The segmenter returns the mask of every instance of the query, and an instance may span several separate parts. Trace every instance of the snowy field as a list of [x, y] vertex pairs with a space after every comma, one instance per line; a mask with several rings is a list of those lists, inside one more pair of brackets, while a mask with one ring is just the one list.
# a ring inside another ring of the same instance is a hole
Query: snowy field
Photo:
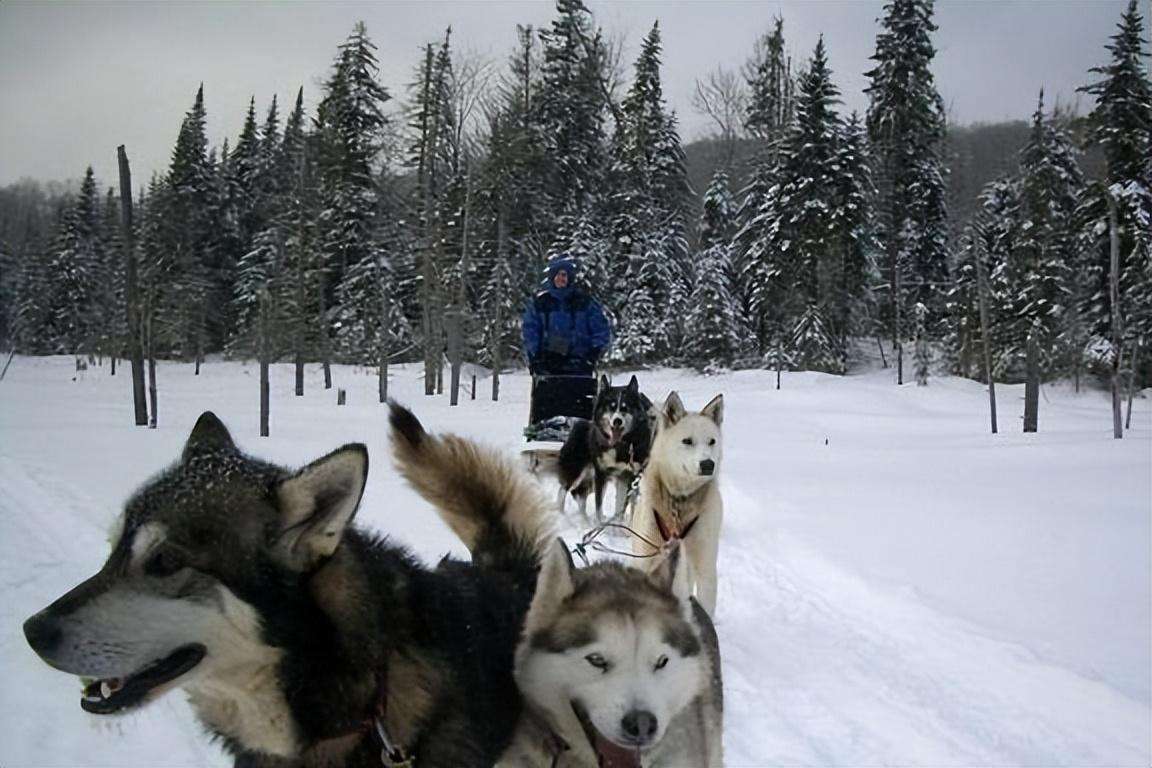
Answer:
[[[725, 524], [720, 555], [719, 629], [726, 687], [726, 756], [732, 766], [854, 765], [946, 766], [1148, 766], [1152, 760], [1152, 407], [1138, 398], [1131, 433], [1114, 442], [1106, 396], [1045, 387], [1038, 435], [1021, 435], [1022, 387], [999, 387], [1002, 434], [988, 435], [985, 388], [971, 381], [936, 378], [928, 388], [895, 387], [889, 370], [844, 377], [786, 373], [781, 392], [764, 371], [705, 378], [678, 371], [641, 372], [642, 387], [656, 399], [676, 387], [689, 407], [700, 407], [718, 390], [726, 394]], [[447, 551], [464, 552], [430, 510], [394, 475], [385, 446], [385, 409], [375, 402], [375, 378], [367, 371], [340, 367], [333, 372], [350, 403], [341, 409], [310, 367], [307, 396], [294, 398], [290, 366], [273, 369], [272, 438], [258, 438], [256, 367], [210, 362], [197, 379], [188, 365], [160, 364], [160, 429], [131, 427], [128, 376], [94, 368], [73, 381], [71, 358], [16, 359], [0, 387], [0, 642], [0, 766], [199, 766], [228, 762], [200, 731], [179, 693], [125, 719], [98, 719], [80, 711], [78, 682], [43, 665], [22, 640], [22, 620], [96, 570], [106, 555], [106, 530], [129, 491], [176, 456], [198, 413], [210, 408], [223, 418], [244, 450], [277, 461], [299, 465], [348, 440], [368, 443], [373, 464], [359, 522], [394, 535], [430, 561]], [[417, 369], [397, 369], [391, 391], [435, 430], [452, 430], [516, 450], [526, 411], [527, 378], [508, 376], [499, 405], [482, 398], [450, 410], [446, 397], [424, 399]]]

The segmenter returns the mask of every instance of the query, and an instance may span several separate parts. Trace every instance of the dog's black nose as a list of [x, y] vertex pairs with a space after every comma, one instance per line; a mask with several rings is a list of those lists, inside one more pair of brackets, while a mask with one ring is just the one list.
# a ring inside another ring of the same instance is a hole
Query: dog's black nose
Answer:
[[700, 473], [704, 475], [712, 475], [715, 470], [715, 462], [711, 459], [705, 459], [700, 462]]
[[620, 428], [623, 424], [623, 419], [618, 416], [612, 419], [612, 423], [613, 427]]
[[38, 654], [43, 655], [51, 653], [59, 644], [62, 636], [62, 632], [54, 618], [40, 614], [36, 614], [25, 622], [23, 626], [25, 636], [29, 644]]
[[650, 740], [656, 734], [658, 722], [656, 716], [650, 712], [642, 710], [632, 710], [623, 717], [621, 724], [624, 735], [630, 740], [636, 743], [644, 743]]

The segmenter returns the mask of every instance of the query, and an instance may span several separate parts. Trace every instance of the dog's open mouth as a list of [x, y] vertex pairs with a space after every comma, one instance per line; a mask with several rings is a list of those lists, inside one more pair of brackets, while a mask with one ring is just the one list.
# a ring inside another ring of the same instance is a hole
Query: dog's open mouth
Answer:
[[150, 692], [190, 671], [203, 659], [206, 653], [205, 646], [198, 644], [190, 644], [180, 648], [168, 656], [153, 663], [127, 677], [95, 680], [85, 686], [81, 702], [82, 709], [93, 714], [113, 714], [139, 705], [145, 700]]
[[629, 746], [624, 746], [603, 735], [592, 723], [584, 707], [578, 701], [572, 701], [571, 706], [581, 725], [589, 742], [596, 754], [600, 768], [641, 768], [641, 747], [637, 745]]

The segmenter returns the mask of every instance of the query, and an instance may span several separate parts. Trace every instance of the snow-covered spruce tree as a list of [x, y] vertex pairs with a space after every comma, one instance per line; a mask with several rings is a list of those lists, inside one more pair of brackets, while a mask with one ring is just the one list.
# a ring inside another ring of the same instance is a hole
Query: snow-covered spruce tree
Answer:
[[970, 378], [977, 369], [980, 358], [979, 287], [975, 259], [980, 257], [979, 233], [971, 220], [961, 232], [957, 241], [956, 254], [952, 272], [952, 283], [946, 298], [946, 329], [943, 341], [944, 356], [951, 370], [959, 376]]
[[101, 261], [97, 283], [97, 309], [99, 324], [98, 347], [102, 353], [115, 358], [125, 353], [127, 345], [126, 272], [121, 235], [120, 204], [118, 194], [110, 187], [106, 192], [101, 221]]
[[556, 0], [557, 15], [548, 27], [539, 31], [541, 46], [540, 74], [533, 99], [536, 120], [540, 130], [538, 134], [544, 145], [546, 193], [556, 214], [577, 212], [595, 201], [601, 193], [608, 162], [604, 130], [607, 108], [605, 82], [608, 56], [600, 31], [594, 28], [591, 15], [582, 0]]
[[930, 374], [931, 354], [926, 329], [927, 309], [922, 303], [917, 303], [913, 308], [915, 348], [914, 353], [915, 370], [914, 374], [918, 386], [927, 386]]
[[928, 333], [934, 335], [943, 312], [944, 297], [947, 287], [945, 181], [947, 172], [942, 159], [946, 114], [930, 68], [935, 52], [930, 36], [935, 29], [932, 0], [890, 0], [884, 7], [884, 16], [872, 58], [877, 63], [866, 75], [871, 81], [865, 91], [871, 99], [865, 122], [873, 150], [879, 196], [878, 237], [885, 253], [884, 276], [893, 283], [888, 314], [894, 342], [906, 337], [908, 324], [901, 316], [903, 307], [922, 302], [928, 309]]
[[55, 351], [79, 355], [94, 354], [99, 331], [98, 283], [103, 260], [101, 237], [101, 220], [100, 201], [92, 168], [88, 166], [78, 194], [61, 224], [48, 272], [52, 277], [47, 301], [50, 335], [55, 341]]
[[1152, 93], [1152, 82], [1148, 73], [1144, 23], [1135, 0], [1130, 1], [1107, 48], [1110, 54], [1110, 63], [1090, 70], [1103, 78], [1080, 89], [1097, 99], [1088, 119], [1088, 145], [1101, 147], [1105, 158], [1107, 191], [1096, 185], [1086, 191], [1081, 211], [1084, 230], [1092, 248], [1088, 269], [1096, 279], [1093, 292], [1082, 308], [1084, 322], [1102, 341], [1110, 338], [1110, 262], [1105, 193], [1116, 197], [1120, 230], [1120, 297], [1121, 323], [1129, 342], [1141, 342], [1146, 350], [1152, 337], [1152, 312], [1147, 309], [1152, 288], [1152, 195]]
[[628, 298], [616, 304], [621, 319], [618, 349], [624, 360], [634, 363], [651, 362], [678, 350], [691, 283], [684, 218], [690, 193], [684, 159], [674, 117], [666, 112], [660, 80], [661, 43], [658, 25], [654, 25], [645, 39], [636, 63], [633, 83], [621, 106], [622, 124], [618, 126], [614, 146], [614, 177], [619, 183], [614, 203], [618, 261], [627, 265], [623, 276]]
[[167, 337], [171, 345], [167, 351], [199, 361], [204, 352], [213, 347], [224, 330], [214, 323], [227, 298], [220, 292], [230, 288], [217, 281], [221, 255], [216, 248], [216, 232], [213, 225], [216, 206], [216, 174], [209, 157], [205, 126], [206, 117], [202, 84], [193, 105], [183, 120], [161, 196], [157, 200], [158, 232], [167, 255], [156, 254], [156, 259], [170, 265], [167, 274], [168, 285], [155, 298], [163, 302], [156, 307], [157, 314], [170, 331]]
[[65, 201], [57, 201], [55, 208], [55, 227], [36, 227], [27, 233], [23, 249], [20, 254], [19, 271], [16, 281], [16, 297], [13, 312], [13, 330], [17, 347], [22, 352], [30, 354], [48, 354], [56, 352], [57, 332], [50, 314], [50, 304], [54, 283], [50, 270], [50, 264], [54, 255], [52, 231], [61, 227], [65, 213]]
[[318, 197], [319, 217], [315, 245], [326, 279], [325, 300], [330, 307], [338, 286], [351, 266], [373, 259], [376, 246], [374, 233], [379, 197], [374, 171], [387, 121], [383, 106], [391, 97], [377, 79], [378, 69], [375, 46], [369, 38], [364, 22], [357, 22], [351, 34], [341, 45], [325, 85], [317, 116], [319, 191]]
[[1025, 353], [1029, 334], [1035, 329], [1040, 348], [1042, 370], [1049, 370], [1062, 353], [1066, 320], [1075, 280], [1074, 267], [1080, 245], [1075, 224], [1075, 214], [1084, 182], [1071, 141], [1052, 119], [1045, 117], [1041, 92], [1028, 142], [1021, 151], [1018, 208], [1014, 215], [1017, 231], [1005, 269], [1009, 304], [1006, 332], [1013, 347]]
[[732, 296], [730, 250], [733, 222], [732, 200], [726, 171], [721, 167], [715, 172], [705, 195], [699, 230], [700, 251], [696, 257], [695, 287], [688, 305], [684, 352], [684, 359], [702, 371], [711, 371], [731, 367], [740, 346], [735, 302]]
[[[845, 367], [844, 332], [837, 320], [846, 325], [848, 297], [844, 293], [849, 265], [847, 248], [859, 233], [858, 211], [852, 211], [842, 196], [859, 193], [856, 184], [845, 184], [841, 152], [842, 124], [835, 110], [839, 93], [832, 81], [821, 37], [808, 69], [800, 76], [794, 123], [781, 143], [775, 183], [762, 200], [756, 215], [745, 227], [756, 229], [756, 236], [743, 235], [742, 241], [753, 246], [746, 254], [744, 279], [752, 283], [751, 293], [764, 343], [772, 330], [788, 329], [792, 339], [803, 338], [806, 347], [794, 357], [799, 365], [840, 373]], [[812, 348], [825, 339], [831, 346], [820, 350]], [[802, 334], [796, 334], [802, 320]]]
[[741, 358], [757, 358], [764, 349], [786, 342], [778, 323], [766, 322], [764, 289], [771, 279], [770, 270], [763, 269], [771, 257], [765, 250], [766, 241], [775, 222], [765, 215], [767, 199], [773, 192], [781, 157], [783, 139], [794, 120], [795, 83], [786, 49], [782, 18], [776, 17], [773, 31], [761, 38], [755, 55], [744, 68], [750, 96], [745, 126], [759, 141], [754, 167], [749, 181], [740, 194], [741, 203], [737, 216], [737, 233], [732, 252], [733, 286], [742, 343]]
[[237, 227], [238, 251], [234, 256], [240, 261], [253, 248], [257, 236], [263, 228], [264, 222], [261, 214], [260, 183], [264, 160], [263, 153], [263, 141], [257, 124], [255, 102], [252, 96], [240, 135], [228, 159], [228, 202]]
[[777, 16], [771, 33], [765, 35], [759, 43], [757, 53], [745, 66], [745, 77], [749, 90], [749, 95], [745, 126], [750, 133], [766, 141], [776, 138], [792, 122], [795, 84], [791, 69], [791, 62], [787, 55], [783, 30], [783, 17]]
[[838, 290], [833, 302], [836, 309], [835, 324], [845, 350], [850, 338], [857, 335], [870, 335], [875, 332], [875, 287], [879, 282], [877, 263], [876, 225], [873, 207], [876, 189], [872, 178], [867, 138], [857, 113], [853, 112], [841, 129], [836, 156], [839, 168], [838, 185], [835, 198], [837, 205], [837, 228], [841, 239]]

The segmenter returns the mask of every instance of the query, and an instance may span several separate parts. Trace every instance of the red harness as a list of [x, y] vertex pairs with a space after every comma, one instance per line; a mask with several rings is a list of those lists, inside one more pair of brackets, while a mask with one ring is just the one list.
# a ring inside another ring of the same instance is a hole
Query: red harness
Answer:
[[660, 514], [653, 508], [654, 518], [660, 534], [664, 542], [668, 542], [674, 539], [684, 540], [701, 517], [698, 515], [690, 521], [681, 530], [678, 526], [670, 528], [666, 526]]

